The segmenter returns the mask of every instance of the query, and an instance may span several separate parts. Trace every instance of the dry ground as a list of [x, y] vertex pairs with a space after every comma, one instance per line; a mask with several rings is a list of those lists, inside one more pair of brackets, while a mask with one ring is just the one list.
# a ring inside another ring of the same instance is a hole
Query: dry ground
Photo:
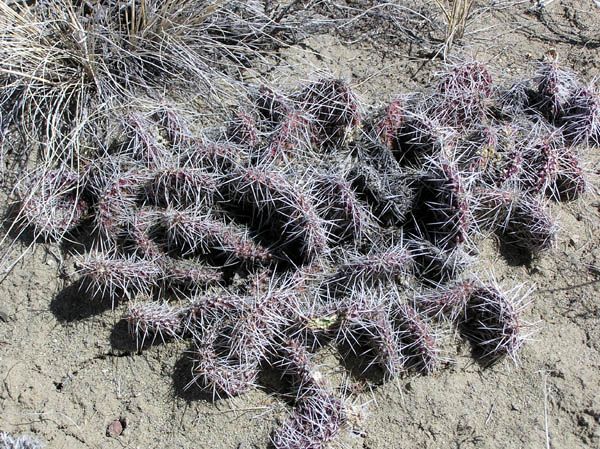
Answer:
[[[18, 265], [0, 286], [0, 430], [32, 433], [46, 441], [49, 448], [266, 448], [270, 433], [285, 415], [287, 407], [266, 389], [215, 404], [184, 388], [190, 368], [184, 358], [185, 343], [160, 344], [138, 355], [131, 346], [120, 318], [126, 305], [121, 304], [114, 310], [102, 304], [90, 303], [61, 279], [59, 248], [39, 246]], [[483, 242], [478, 271], [490, 271], [506, 286], [525, 281], [536, 288], [527, 318], [537, 324], [537, 334], [524, 350], [518, 367], [507, 361], [490, 368], [481, 367], [469, 357], [468, 346], [457, 347], [459, 355], [448, 368], [428, 377], [409, 377], [360, 394], [356, 403], [367, 403], [358, 434], [342, 440], [343, 447], [376, 449], [397, 448], [538, 448], [571, 449], [600, 447], [600, 202], [596, 194], [600, 155], [597, 150], [586, 155], [593, 191], [577, 202], [553, 207], [562, 227], [557, 247], [538, 260], [526, 264], [501, 256], [493, 241]], [[586, 79], [600, 75], [600, 44], [594, 41], [593, 23], [600, 24], [600, 10], [591, 0], [553, 1], [547, 8], [547, 15], [557, 22], [546, 25], [534, 16], [522, 13], [527, 5], [514, 6], [501, 12], [479, 16], [469, 25], [464, 52], [490, 64], [498, 78], [510, 78], [530, 73], [531, 65], [549, 50], [555, 50], [562, 62]], [[332, 35], [309, 40], [304, 50], [291, 49], [285, 53], [288, 65], [272, 72], [283, 82], [303, 77], [320, 67], [349, 78], [367, 104], [382, 102], [395, 93], [426, 86], [440, 62], [424, 60], [423, 50], [402, 43], [361, 39], [353, 43]], [[105, 435], [110, 421], [121, 418], [127, 425], [122, 435], [114, 439]], [[333, 357], [323, 356], [325, 364], [333, 371], [340, 371]]]

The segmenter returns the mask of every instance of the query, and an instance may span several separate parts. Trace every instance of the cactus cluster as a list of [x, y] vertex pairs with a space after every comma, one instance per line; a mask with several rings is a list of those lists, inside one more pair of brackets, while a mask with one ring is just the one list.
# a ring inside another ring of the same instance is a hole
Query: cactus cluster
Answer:
[[162, 106], [150, 114], [134, 113], [122, 117], [119, 137], [92, 159], [73, 167], [35, 172], [18, 192], [21, 206], [19, 220], [47, 239], [75, 239], [92, 232], [96, 249], [77, 258], [77, 273], [83, 289], [114, 302], [131, 298], [125, 318], [140, 350], [153, 340], [191, 339], [192, 379], [188, 387], [206, 389], [215, 399], [241, 394], [257, 385], [261, 368], [279, 371], [296, 398], [292, 414], [271, 437], [275, 448], [321, 448], [337, 436], [353, 412], [314, 364], [312, 354], [325, 344], [335, 345], [343, 356], [353, 354], [388, 379], [412, 372], [428, 374], [443, 366], [443, 329], [450, 327], [473, 346], [475, 356], [492, 362], [507, 356], [515, 360], [531, 326], [521, 317], [528, 295], [519, 290], [505, 291], [491, 279], [481, 279], [465, 271], [476, 256], [477, 243], [490, 234], [535, 257], [552, 246], [558, 228], [546, 202], [574, 200], [587, 188], [577, 145], [598, 145], [600, 138], [600, 97], [553, 61], [542, 64], [533, 79], [505, 87], [496, 85], [487, 66], [469, 60], [448, 66], [427, 92], [398, 95], [387, 107], [367, 113], [347, 81], [326, 77], [307, 83], [291, 93], [264, 86], [251, 91], [252, 103], [237, 110], [218, 132], [199, 133], [175, 109]]

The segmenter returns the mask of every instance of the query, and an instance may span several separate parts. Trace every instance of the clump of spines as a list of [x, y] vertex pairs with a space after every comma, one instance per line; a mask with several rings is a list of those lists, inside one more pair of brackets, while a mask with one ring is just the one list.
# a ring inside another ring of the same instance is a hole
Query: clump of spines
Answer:
[[345, 262], [342, 262], [335, 278], [338, 282], [342, 281], [352, 287], [357, 285], [383, 283], [400, 281], [410, 275], [414, 269], [414, 257], [410, 250], [404, 244], [398, 244], [384, 250], [376, 250], [372, 251], [367, 254], [358, 254], [350, 255]]
[[487, 160], [482, 174], [484, 183], [490, 185], [501, 187], [517, 184], [523, 176], [524, 165], [524, 161], [523, 147], [527, 146], [524, 141], [527, 139], [521, 135], [522, 131], [518, 125], [512, 123], [501, 126], [497, 131], [497, 146], [487, 148]]
[[328, 238], [324, 221], [319, 215], [312, 198], [301, 186], [291, 183], [281, 172], [268, 168], [270, 167], [239, 167], [230, 174], [227, 180], [225, 198], [230, 202], [244, 210], [249, 210], [254, 224], [261, 228], [279, 226], [279, 231], [286, 240], [285, 245], [296, 244], [299, 248], [301, 258], [308, 261], [326, 251], [328, 242]]
[[531, 255], [538, 255], [552, 247], [555, 241], [558, 227], [543, 201], [537, 197], [520, 191], [491, 188], [479, 190], [476, 194], [478, 204], [476, 210], [477, 219], [480, 229], [496, 232], [506, 244], [516, 248], [528, 251]]
[[475, 126], [473, 130], [466, 135], [465, 138], [460, 140], [457, 146], [456, 164], [461, 168], [469, 172], [481, 173], [485, 172], [488, 166], [495, 159], [500, 148], [501, 130], [497, 126], [484, 124]]
[[444, 147], [450, 145], [456, 138], [456, 133], [452, 128], [444, 124], [435, 116], [429, 115], [426, 111], [418, 110], [414, 110], [409, 112], [402, 126], [396, 134], [395, 140], [395, 144], [392, 148], [392, 152], [402, 166], [417, 167], [423, 164], [427, 157], [439, 154]]
[[341, 79], [331, 78], [323, 78], [306, 85], [296, 96], [299, 107], [315, 118], [319, 133], [322, 137], [325, 144], [338, 144], [343, 142], [351, 132], [361, 124], [362, 118], [358, 99], [348, 83]]
[[178, 207], [183, 208], [196, 205], [211, 206], [219, 199], [218, 187], [219, 181], [218, 175], [211, 173], [199, 168], [172, 166], [158, 169], [151, 175], [152, 177], [146, 188], [146, 194], [149, 200], [155, 205], [165, 207]]
[[228, 318], [238, 316], [248, 299], [247, 297], [233, 294], [210, 294], [196, 297], [184, 308], [184, 324], [186, 332], [193, 336], [202, 335], [204, 329], [210, 327], [212, 323], [218, 321], [221, 325]]
[[540, 194], [558, 195], [552, 190], [556, 185], [556, 179], [559, 173], [560, 167], [559, 162], [565, 150], [564, 142], [561, 135], [555, 130], [545, 129], [542, 124], [543, 129], [539, 130], [537, 126], [532, 129], [531, 136], [528, 144], [523, 152], [523, 161], [522, 181], [524, 189], [533, 194]]
[[345, 177], [330, 173], [318, 173], [314, 175], [315, 180], [313, 190], [316, 197], [324, 199], [317, 206], [320, 215], [326, 219], [330, 227], [329, 234], [341, 240], [349, 238], [359, 241], [368, 234], [372, 227], [373, 218], [367, 207], [359, 200], [351, 183]]
[[110, 298], [113, 302], [122, 296], [131, 297], [137, 294], [150, 294], [151, 290], [159, 285], [163, 273], [160, 266], [156, 260], [145, 259], [134, 255], [126, 256], [113, 253], [95, 252], [88, 253], [78, 258], [76, 264], [78, 268], [77, 273], [83, 279], [85, 288], [95, 295]]
[[242, 110], [237, 112], [228, 123], [228, 127], [226, 133], [228, 140], [239, 145], [244, 145], [250, 148], [254, 148], [259, 142], [259, 131], [257, 122], [254, 114]]
[[459, 323], [465, 319], [467, 306], [471, 296], [478, 284], [472, 280], [467, 280], [453, 283], [444, 287], [436, 289], [432, 289], [421, 294], [417, 298], [417, 307], [421, 310], [428, 316], [434, 317], [438, 320], [447, 320], [451, 323], [455, 324]]
[[406, 360], [406, 364], [407, 368], [412, 368], [427, 375], [436, 370], [440, 362], [438, 340], [432, 327], [424, 317], [411, 305], [405, 304], [401, 304], [394, 313], [394, 320], [397, 327], [398, 336], [402, 353]]
[[285, 95], [265, 85], [259, 87], [258, 91], [253, 98], [259, 115], [264, 121], [267, 126], [272, 127], [281, 121], [293, 108], [292, 101]]
[[271, 257], [269, 250], [263, 247], [252, 239], [248, 230], [240, 225], [229, 224], [205, 212], [200, 208], [177, 209], [169, 208], [161, 212], [161, 224], [165, 231], [166, 238], [169, 246], [176, 249], [185, 255], [191, 255], [199, 253], [212, 251], [222, 254], [225, 258], [225, 264], [236, 262], [249, 263], [264, 263], [269, 261]]
[[20, 202], [18, 218], [25, 226], [31, 226], [37, 236], [55, 240], [59, 240], [67, 233], [81, 223], [87, 211], [88, 206], [81, 189], [79, 174], [70, 169], [60, 169], [48, 170], [44, 169], [33, 174], [26, 184], [18, 187], [17, 192]]
[[313, 300], [306, 300], [304, 299], [292, 301], [290, 307], [290, 316], [291, 320], [287, 331], [292, 338], [301, 342], [309, 351], [314, 351], [324, 346], [334, 339], [339, 328], [340, 320], [340, 315], [337, 304], [332, 304], [316, 295]]
[[286, 321], [285, 312], [285, 303], [289, 298], [287, 294], [282, 295], [275, 292], [268, 292], [263, 294], [258, 294], [250, 298], [239, 311], [238, 315], [228, 332], [228, 346], [232, 355], [237, 359], [245, 363], [258, 363], [268, 358], [275, 350], [277, 338], [281, 335], [282, 329]]
[[277, 449], [306, 448], [323, 449], [338, 435], [347, 418], [347, 413], [342, 401], [336, 398], [330, 393], [318, 388], [313, 391], [307, 391], [297, 403], [291, 415], [275, 433], [272, 437], [273, 446]]
[[42, 449], [46, 446], [42, 444], [42, 442], [35, 438], [27, 435], [23, 435], [16, 437], [5, 432], [0, 432], [0, 444], [3, 449]]
[[415, 214], [415, 220], [425, 236], [429, 236], [432, 242], [439, 246], [452, 248], [465, 243], [469, 241], [473, 229], [472, 222], [471, 194], [468, 184], [468, 175], [460, 171], [452, 161], [443, 159], [433, 161], [425, 174], [421, 177], [420, 181], [422, 188], [419, 206]]
[[186, 168], [201, 169], [223, 175], [231, 170], [236, 166], [249, 160], [249, 153], [248, 148], [229, 142], [214, 142], [204, 139], [196, 139], [182, 154], [181, 167]]
[[493, 78], [487, 67], [482, 63], [475, 61], [467, 61], [451, 65], [439, 77], [435, 93], [432, 97], [431, 113], [443, 123], [460, 128], [470, 128], [473, 123], [481, 122], [485, 117], [488, 111], [488, 100], [493, 94]]
[[579, 87], [571, 96], [566, 103], [562, 121], [566, 138], [575, 144], [584, 144], [596, 147], [600, 147], [600, 93], [594, 83], [587, 86]]
[[287, 339], [280, 344], [272, 357], [273, 361], [271, 362], [274, 367], [282, 372], [282, 376], [289, 378], [294, 388], [297, 392], [297, 398], [302, 398], [306, 393], [319, 388], [324, 388], [322, 379], [312, 361], [312, 356], [301, 341], [293, 339]]
[[312, 146], [315, 140], [316, 128], [313, 118], [305, 113], [296, 110], [292, 110], [283, 116], [275, 128], [270, 134], [265, 148], [259, 152], [261, 158], [267, 161], [271, 160], [287, 162], [292, 159], [297, 158], [312, 150]]
[[164, 255], [160, 262], [160, 265], [163, 272], [162, 277], [168, 287], [177, 291], [187, 292], [196, 290], [201, 287], [208, 285], [217, 284], [223, 281], [223, 274], [220, 268], [207, 266], [196, 261], [188, 259], [174, 259]]
[[567, 103], [577, 86], [578, 82], [574, 74], [562, 68], [555, 58], [540, 63], [533, 80], [537, 90], [537, 101], [532, 105], [538, 110], [552, 123], [557, 123], [564, 115]]
[[518, 80], [506, 87], [500, 87], [496, 89], [495, 95], [497, 111], [500, 116], [504, 118], [508, 118], [520, 114], [529, 108], [531, 104], [535, 102], [534, 98], [536, 94], [532, 86], [532, 80]]
[[468, 255], [461, 247], [457, 247], [451, 250], [436, 245], [426, 240], [417, 238], [408, 241], [407, 245], [411, 252], [414, 262], [415, 270], [414, 270], [420, 281], [426, 284], [434, 284], [445, 283], [455, 279], [469, 266], [473, 258]]
[[552, 189], [557, 195], [557, 199], [561, 201], [572, 201], [577, 199], [584, 194], [587, 188], [587, 184], [582, 167], [575, 149], [565, 149], [559, 160], [559, 169], [555, 179]]
[[140, 207], [131, 212], [127, 218], [125, 237], [125, 241], [130, 241], [126, 246], [127, 248], [143, 257], [150, 258], [159, 258], [164, 255], [164, 251], [159, 242], [156, 241], [157, 228], [160, 222], [160, 211], [151, 207]]
[[96, 228], [101, 237], [111, 241], [115, 241], [122, 237], [126, 227], [128, 215], [142, 201], [145, 188], [149, 179], [149, 173], [141, 167], [127, 166], [125, 161], [109, 159], [101, 162], [90, 167], [88, 177], [88, 185], [92, 195], [96, 199], [95, 206], [95, 222]]
[[448, 320], [459, 329], [460, 333], [474, 345], [478, 352], [478, 356], [485, 360], [496, 361], [504, 356], [508, 356], [516, 362], [518, 353], [528, 335], [523, 332], [529, 325], [523, 321], [521, 316], [527, 300], [528, 293], [520, 294], [520, 286], [508, 292], [503, 292], [494, 282], [485, 283], [475, 280], [465, 280], [436, 291], [431, 291], [420, 296], [417, 305], [429, 315]]
[[398, 333], [393, 324], [393, 318], [384, 298], [377, 291], [361, 290], [350, 297], [350, 301], [346, 303], [342, 302], [342, 306], [339, 315], [338, 333], [335, 341], [341, 348], [367, 360], [369, 364], [365, 367], [376, 366], [383, 370], [384, 378], [394, 378], [405, 370], [405, 358], [400, 351], [400, 345], [398, 337]]
[[408, 118], [408, 108], [407, 104], [410, 99], [400, 96], [396, 96], [385, 109], [383, 115], [374, 126], [375, 137], [392, 152], [397, 152], [399, 148], [399, 134], [403, 128]]
[[133, 159], [141, 163], [148, 168], [160, 166], [170, 156], [168, 148], [160, 140], [157, 123], [153, 122], [150, 118], [136, 112], [126, 115], [123, 119], [123, 125], [125, 133], [129, 140], [126, 145], [125, 154], [127, 154]]
[[184, 116], [175, 106], [168, 104], [161, 104], [156, 113], [156, 119], [158, 124], [164, 132], [168, 140], [175, 148], [179, 148], [188, 145], [193, 137], [189, 121]]
[[499, 228], [501, 238], [507, 243], [514, 247], [524, 249], [528, 251], [533, 255], [538, 255], [543, 252], [552, 248], [555, 242], [558, 229], [558, 225], [545, 206], [542, 201], [535, 197], [526, 194], [522, 194], [508, 204], [507, 211], [508, 215], [505, 224]]
[[193, 379], [190, 384], [195, 384], [212, 395], [213, 399], [217, 398], [237, 396], [246, 392], [255, 385], [258, 374], [257, 364], [241, 361], [227, 354], [227, 349], [220, 347], [220, 336], [215, 322], [206, 329], [203, 329], [201, 335], [197, 335], [194, 341], [195, 346], [192, 353], [193, 364]]
[[494, 361], [507, 355], [517, 362], [517, 355], [527, 336], [523, 332], [526, 326], [520, 317], [523, 306], [524, 296], [517, 302], [493, 285], [480, 285], [473, 290], [470, 296], [465, 316], [465, 320], [461, 325], [461, 331], [477, 348], [481, 352], [480, 357]]
[[351, 168], [348, 174], [349, 180], [361, 199], [370, 205], [372, 213], [379, 223], [385, 226], [401, 226], [406, 220], [414, 204], [415, 192], [407, 175], [399, 171], [387, 171], [382, 173], [369, 163], [361, 162]]
[[180, 309], [163, 302], [147, 301], [131, 303], [124, 318], [127, 321], [130, 334], [135, 337], [138, 349], [143, 348], [149, 337], [153, 343], [157, 337], [163, 342], [168, 339], [181, 337], [183, 330], [183, 317]]

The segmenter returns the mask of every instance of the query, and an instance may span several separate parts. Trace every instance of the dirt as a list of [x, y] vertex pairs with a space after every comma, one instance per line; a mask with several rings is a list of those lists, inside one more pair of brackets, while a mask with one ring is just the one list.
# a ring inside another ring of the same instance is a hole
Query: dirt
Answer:
[[[506, 288], [521, 283], [535, 287], [526, 317], [535, 330], [517, 365], [508, 360], [488, 368], [471, 359], [468, 345], [447, 336], [451, 350], [446, 368], [428, 376], [405, 377], [381, 386], [370, 386], [345, 375], [334, 354], [321, 354], [323, 370], [346, 387], [364, 391], [353, 398], [359, 412], [354, 430], [332, 446], [371, 449], [398, 448], [600, 448], [600, 201], [596, 195], [600, 170], [600, 151], [586, 150], [586, 163], [590, 187], [588, 193], [576, 202], [551, 206], [562, 228], [556, 246], [540, 258], [524, 264], [500, 252], [494, 240], [481, 241], [481, 256], [474, 269], [478, 272], [491, 273]], [[271, 433], [290, 411], [265, 378], [263, 387], [234, 399], [214, 401], [185, 386], [190, 381], [190, 364], [186, 359], [187, 342], [160, 343], [138, 354], [121, 319], [127, 306], [93, 303], [65, 279], [60, 248], [49, 245], [34, 245], [0, 286], [0, 430], [37, 435], [50, 448], [266, 448]], [[600, 75], [600, 46], [594, 44], [593, 23], [600, 23], [600, 9], [591, 1], [551, 1], [543, 16], [554, 20], [548, 27], [537, 16], [525, 12], [530, 5], [522, 4], [484, 13], [471, 20], [463, 42], [453, 49], [487, 62], [499, 80], [529, 75], [533, 64], [549, 51], [555, 51], [564, 65], [588, 80]], [[284, 51], [286, 65], [270, 73], [272, 78], [288, 84], [323, 69], [350, 80], [365, 104], [381, 104], [397, 93], [426, 87], [441, 61], [424, 59], [409, 43], [357, 39], [356, 43], [332, 34], [309, 39], [303, 48]]]

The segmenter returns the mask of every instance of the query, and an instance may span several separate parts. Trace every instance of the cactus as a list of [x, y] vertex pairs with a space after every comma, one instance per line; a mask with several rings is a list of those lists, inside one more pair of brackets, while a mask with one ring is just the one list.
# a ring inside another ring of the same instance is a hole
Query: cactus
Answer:
[[323, 200], [317, 205], [318, 213], [326, 220], [330, 227], [329, 232], [332, 238], [336, 237], [340, 241], [350, 238], [359, 241], [366, 237], [371, 230], [374, 218], [364, 203], [360, 201], [350, 181], [333, 173], [315, 173], [314, 196]]
[[537, 89], [537, 101], [533, 106], [538, 110], [552, 123], [558, 123], [565, 113], [567, 103], [579, 85], [576, 76], [571, 72], [562, 68], [556, 59], [550, 59], [539, 64], [537, 71], [533, 79], [534, 84]]
[[183, 331], [183, 326], [181, 311], [167, 303], [161, 303], [146, 300], [142, 302], [134, 302], [129, 305], [128, 311], [124, 317], [128, 324], [129, 330], [131, 334], [135, 338], [138, 349], [141, 349], [145, 344], [148, 337], [152, 338], [152, 344], [157, 337], [163, 342], [169, 338], [176, 338], [180, 337]]
[[438, 160], [431, 160], [427, 171], [421, 178], [422, 191], [419, 206], [414, 212], [415, 218], [424, 235], [428, 236], [437, 246], [452, 248], [469, 241], [473, 228], [472, 205], [472, 197], [469, 187], [470, 180], [468, 173], [460, 171], [453, 162], [443, 159]]
[[328, 443], [336, 437], [347, 420], [347, 414], [343, 403], [328, 392], [318, 388], [306, 393], [296, 405], [291, 415], [273, 435], [272, 440], [274, 448], [280, 449], [305, 448], [324, 449]]
[[255, 385], [258, 373], [257, 366], [252, 363], [245, 363], [228, 356], [219, 354], [217, 344], [218, 334], [215, 326], [205, 330], [201, 336], [197, 336], [194, 340], [195, 346], [192, 357], [194, 362], [193, 371], [194, 378], [188, 386], [195, 384], [212, 395], [213, 400], [217, 398], [236, 396], [247, 391]]
[[488, 99], [493, 95], [493, 78], [488, 68], [480, 62], [474, 61], [466, 61], [449, 65], [445, 72], [441, 73], [431, 100], [430, 114], [434, 116], [442, 123], [458, 128], [469, 128], [475, 123], [483, 121], [488, 113]]
[[348, 176], [352, 185], [359, 195], [359, 198], [368, 203], [375, 218], [384, 226], [401, 225], [405, 222], [414, 204], [415, 193], [407, 176], [401, 172], [395, 171], [381, 173], [369, 163], [359, 163], [350, 170]]
[[158, 286], [162, 276], [162, 271], [158, 263], [154, 260], [143, 259], [136, 256], [122, 256], [112, 253], [92, 252], [78, 258], [76, 264], [78, 268], [77, 272], [84, 281], [85, 287], [95, 295], [108, 296], [113, 302], [122, 296], [131, 297], [138, 293], [149, 294], [152, 289]]
[[428, 374], [436, 370], [440, 362], [439, 353], [438, 337], [431, 326], [423, 316], [412, 306], [405, 304], [401, 304], [394, 312], [394, 320], [396, 324], [400, 346], [403, 355], [406, 359], [406, 366], [412, 368], [425, 374]]
[[151, 203], [157, 206], [166, 207], [175, 207], [182, 208], [201, 205], [209, 207], [215, 204], [220, 198], [218, 190], [219, 176], [213, 173], [208, 172], [202, 169], [172, 166], [162, 168], [154, 171], [151, 179], [146, 188], [146, 194]]
[[481, 352], [482, 357], [494, 361], [505, 356], [512, 358], [516, 363], [518, 359], [518, 353], [528, 336], [523, 330], [528, 326], [521, 318], [521, 313], [526, 304], [526, 295], [521, 296], [517, 301], [509, 295], [500, 291], [494, 284], [477, 286], [471, 293], [466, 310], [465, 319], [461, 326], [461, 331]]
[[189, 208], [184, 210], [166, 209], [161, 214], [161, 223], [165, 230], [166, 238], [169, 246], [176, 249], [186, 255], [214, 251], [221, 254], [225, 257], [225, 264], [236, 262], [242, 262], [255, 263], [268, 262], [271, 256], [268, 250], [252, 240], [248, 231], [241, 226], [234, 226], [214, 217], [198, 208]]
[[296, 95], [296, 100], [301, 108], [316, 119], [318, 129], [323, 139], [323, 144], [338, 144], [343, 142], [352, 130], [356, 128], [361, 124], [362, 116], [358, 99], [348, 83], [341, 79], [329, 78], [324, 78], [308, 84]]
[[342, 263], [335, 277], [336, 281], [353, 284], [373, 284], [381, 282], [397, 282], [413, 273], [414, 267], [414, 261], [413, 256], [410, 251], [404, 244], [401, 243], [384, 250], [376, 249], [365, 255], [361, 254], [354, 254], [349, 256], [346, 261]]
[[259, 131], [257, 121], [253, 114], [245, 111], [238, 111], [230, 121], [229, 121], [226, 133], [228, 141], [238, 145], [243, 145], [253, 149], [259, 142]]
[[594, 83], [588, 86], [579, 88], [574, 92], [566, 103], [562, 121], [566, 138], [571, 142], [575, 144], [585, 144], [589, 146], [600, 147], [600, 93]]
[[17, 192], [20, 202], [20, 207], [18, 219], [26, 226], [31, 226], [35, 234], [46, 239], [59, 240], [67, 233], [72, 230], [81, 223], [88, 209], [87, 203], [83, 196], [80, 176], [72, 170], [66, 169], [57, 169], [55, 170], [43, 170], [33, 174], [24, 185], [18, 187]]
[[243, 209], [250, 209], [253, 220], [260, 228], [277, 226], [282, 235], [287, 239], [285, 247], [293, 243], [299, 246], [300, 255], [303, 260], [309, 261], [327, 250], [328, 238], [325, 228], [325, 223], [319, 216], [313, 200], [310, 195], [299, 186], [288, 181], [283, 173], [264, 167], [239, 167], [230, 174], [226, 183], [227, 191], [224, 195], [228, 201]]
[[192, 378], [187, 388], [198, 387], [214, 399], [240, 395], [257, 385], [261, 369], [279, 370], [294, 402], [291, 414], [271, 438], [276, 448], [322, 448], [335, 439], [349, 419], [349, 411], [316, 366], [314, 353], [327, 344], [337, 348], [349, 369], [353, 362], [385, 382], [415, 372], [427, 375], [444, 366], [441, 337], [448, 326], [472, 344], [474, 356], [495, 362], [506, 356], [516, 361], [530, 328], [524, 317], [527, 294], [503, 290], [493, 281], [474, 279], [470, 273], [481, 239], [491, 236], [532, 256], [541, 257], [555, 243], [558, 226], [545, 201], [572, 201], [582, 196], [587, 188], [581, 145], [598, 145], [598, 95], [593, 86], [581, 87], [574, 76], [553, 62], [542, 64], [535, 78], [498, 91], [488, 68], [471, 60], [448, 66], [428, 92], [396, 95], [386, 107], [363, 121], [363, 107], [347, 81], [326, 77], [303, 85], [292, 94], [265, 85], [248, 92], [252, 102], [228, 113], [224, 126], [196, 131], [180, 111], [161, 100], [151, 111], [116, 115], [118, 135], [74, 170], [65, 164], [42, 169], [15, 190], [20, 202], [19, 219], [44, 238], [79, 237], [74, 228], [94, 232], [94, 250], [75, 258], [81, 288], [114, 301], [134, 299], [124, 317], [140, 350], [152, 342], [191, 339]]
[[507, 205], [507, 218], [505, 224], [501, 226], [499, 231], [501, 236], [507, 244], [529, 251], [533, 255], [537, 255], [551, 248], [554, 244], [558, 228], [557, 224], [544, 205], [540, 200], [525, 194], [518, 196]]

